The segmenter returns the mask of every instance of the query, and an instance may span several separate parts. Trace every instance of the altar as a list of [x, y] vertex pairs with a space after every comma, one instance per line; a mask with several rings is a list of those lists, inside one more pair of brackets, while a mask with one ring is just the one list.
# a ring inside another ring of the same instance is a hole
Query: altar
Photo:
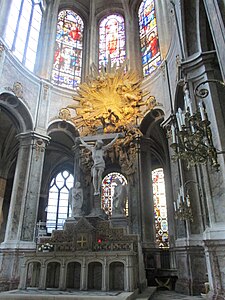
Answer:
[[132, 234], [128, 234], [125, 227], [113, 227], [110, 221], [95, 217], [81, 217], [77, 219], [68, 218], [65, 223], [63, 230], [55, 230], [51, 237], [40, 237], [35, 253], [24, 253], [19, 289], [36, 288], [43, 290], [50, 288], [55, 288], [63, 291], [68, 290], [80, 290], [85, 291], [89, 290], [110, 291], [122, 291], [131, 292], [139, 288], [143, 289], [146, 285], [144, 273], [142, 253], [139, 250], [138, 239], [138, 235]]

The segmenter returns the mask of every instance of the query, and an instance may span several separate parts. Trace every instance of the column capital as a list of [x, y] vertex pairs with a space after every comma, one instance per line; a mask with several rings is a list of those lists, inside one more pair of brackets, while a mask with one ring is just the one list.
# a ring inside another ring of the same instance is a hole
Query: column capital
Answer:
[[43, 141], [46, 145], [48, 144], [51, 138], [49, 136], [41, 134], [35, 131], [28, 131], [30, 132], [19, 133], [16, 137], [20, 142], [25, 141], [39, 140]]

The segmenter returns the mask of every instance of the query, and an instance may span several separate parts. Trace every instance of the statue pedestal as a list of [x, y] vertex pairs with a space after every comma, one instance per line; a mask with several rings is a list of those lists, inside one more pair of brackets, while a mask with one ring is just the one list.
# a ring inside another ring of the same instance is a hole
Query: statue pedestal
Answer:
[[101, 198], [100, 194], [98, 195], [94, 195], [93, 206], [93, 208], [91, 212], [88, 216], [89, 217], [98, 217], [104, 219], [104, 220], [107, 219], [107, 216], [103, 209], [101, 207]]
[[68, 217], [65, 221], [63, 228], [64, 229], [66, 229], [67, 225], [72, 224], [76, 224], [79, 220], [81, 217], [75, 217], [77, 218], [73, 217]]
[[106, 218], [107, 220], [107, 215], [105, 213], [103, 209], [99, 208], [93, 208], [91, 212], [87, 217], [97, 217], [105, 220]]
[[114, 216], [112, 215], [110, 222], [113, 227], [122, 227], [127, 228], [128, 224], [128, 220], [126, 216], [122, 215], [116, 215]]

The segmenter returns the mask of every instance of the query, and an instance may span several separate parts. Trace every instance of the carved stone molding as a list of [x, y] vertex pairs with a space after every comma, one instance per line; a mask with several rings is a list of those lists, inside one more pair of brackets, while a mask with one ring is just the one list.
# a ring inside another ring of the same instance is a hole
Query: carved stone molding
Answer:
[[35, 159], [37, 162], [39, 158], [41, 154], [41, 153], [45, 151], [45, 142], [41, 139], [37, 139], [35, 142], [35, 148], [36, 152], [35, 155]]
[[23, 85], [19, 82], [14, 82], [12, 89], [11, 87], [6, 87], [5, 89], [14, 93], [16, 97], [21, 98], [19, 99], [24, 99], [23, 94]]

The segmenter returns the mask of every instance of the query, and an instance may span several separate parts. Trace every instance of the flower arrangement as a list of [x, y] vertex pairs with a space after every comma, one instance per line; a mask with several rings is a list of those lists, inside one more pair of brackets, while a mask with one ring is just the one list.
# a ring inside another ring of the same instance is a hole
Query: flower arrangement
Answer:
[[45, 251], [43, 252], [48, 251], [49, 251], [49, 252], [54, 250], [54, 245], [53, 245], [49, 243], [44, 243], [46, 244], [43, 244], [38, 247], [38, 251], [42, 252]]

